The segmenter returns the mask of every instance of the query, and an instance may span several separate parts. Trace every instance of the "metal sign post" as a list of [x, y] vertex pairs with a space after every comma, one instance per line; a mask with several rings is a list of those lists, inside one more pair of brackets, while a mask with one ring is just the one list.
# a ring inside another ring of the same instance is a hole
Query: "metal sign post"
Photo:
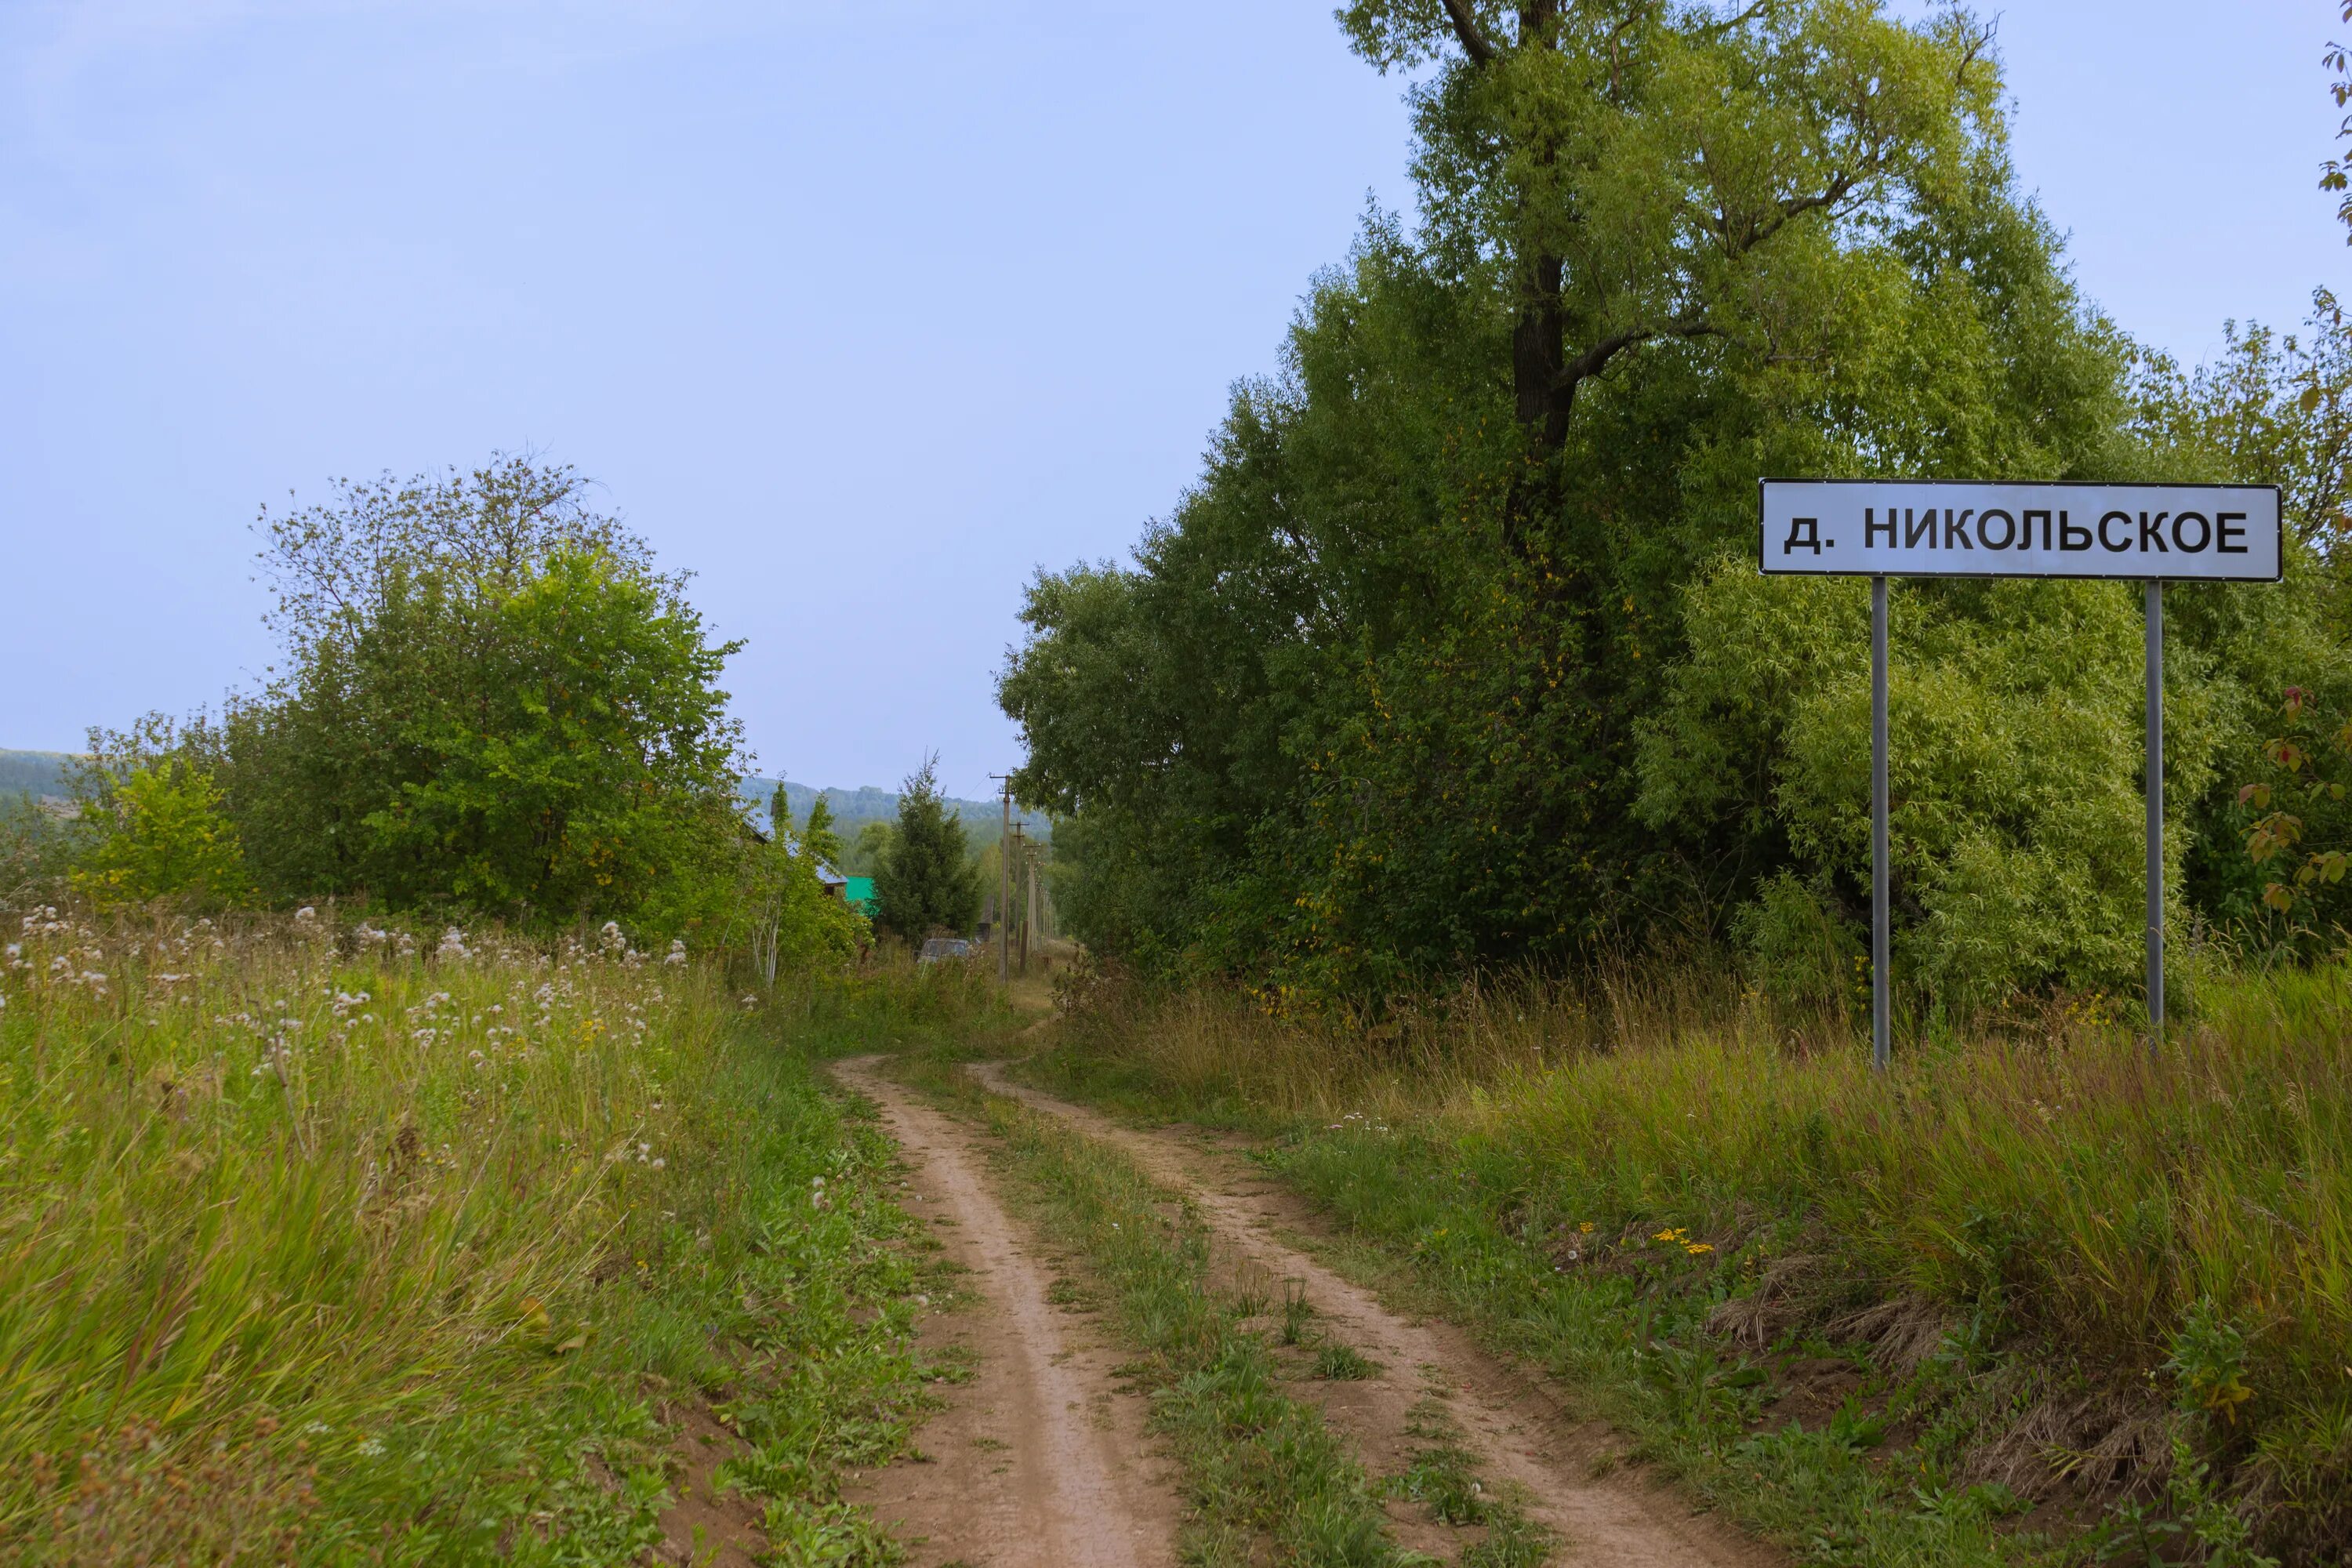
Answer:
[[1872, 583], [1872, 886], [1873, 1061], [1884, 1070], [1891, 1056], [1891, 892], [1887, 580], [1890, 576], [2113, 578], [2145, 582], [2147, 685], [2147, 1001], [2152, 1040], [2160, 1037], [2164, 1021], [2163, 927], [2162, 585], [2167, 581], [2219, 582], [2278, 581], [2284, 565], [2283, 520], [2276, 487], [2122, 485], [1933, 480], [1766, 480], [1762, 481], [1759, 565], [1768, 574], [1870, 576]]
[[2145, 584], [2146, 765], [2147, 853], [2146, 889], [2146, 994], [2151, 1045], [2161, 1042], [2164, 1025], [2164, 971], [2163, 591], [2161, 579], [2150, 579]]
[[1872, 909], [1873, 997], [1873, 1063], [1881, 1071], [1888, 1065], [1891, 1050], [1891, 998], [1886, 978], [1891, 971], [1890, 865], [1888, 759], [1888, 606], [1886, 576], [1872, 577], [1872, 702], [1873, 877]]

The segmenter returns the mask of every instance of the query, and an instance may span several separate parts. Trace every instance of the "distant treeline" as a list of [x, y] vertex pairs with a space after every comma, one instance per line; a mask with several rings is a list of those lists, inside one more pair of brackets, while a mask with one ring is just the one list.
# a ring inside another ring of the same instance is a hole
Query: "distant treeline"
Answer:
[[34, 751], [0, 750], [0, 795], [28, 794], [37, 796], [63, 796], [69, 793], [68, 773], [74, 759], [66, 753]]
[[[764, 823], [773, 793], [780, 786], [795, 818], [804, 820], [814, 799], [822, 793], [836, 830], [852, 839], [867, 822], [896, 822], [899, 810], [899, 793], [869, 785], [852, 790], [817, 787], [754, 775], [743, 780], [742, 794]], [[980, 801], [941, 796], [942, 805], [965, 825], [968, 838], [975, 847], [993, 843], [1002, 836], [1002, 805], [997, 801]], [[1051, 820], [1041, 814], [1016, 810], [1013, 818], [1032, 838], [1044, 840], [1051, 837]]]

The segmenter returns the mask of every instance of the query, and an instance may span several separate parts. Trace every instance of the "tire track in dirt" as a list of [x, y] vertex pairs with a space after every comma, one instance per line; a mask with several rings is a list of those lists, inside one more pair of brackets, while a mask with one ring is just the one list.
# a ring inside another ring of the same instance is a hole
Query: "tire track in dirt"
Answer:
[[1369, 1468], [1394, 1474], [1415, 1447], [1416, 1407], [1433, 1397], [1442, 1404], [1488, 1480], [1516, 1492], [1528, 1515], [1557, 1532], [1553, 1564], [1635, 1568], [1760, 1568], [1787, 1562], [1781, 1554], [1710, 1517], [1694, 1515], [1681, 1493], [1622, 1472], [1596, 1476], [1594, 1461], [1607, 1448], [1606, 1430], [1576, 1420], [1536, 1380], [1490, 1356], [1458, 1327], [1392, 1312], [1372, 1293], [1280, 1237], [1279, 1227], [1310, 1228], [1314, 1218], [1306, 1205], [1229, 1153], [1172, 1134], [1132, 1128], [1009, 1079], [1001, 1063], [974, 1063], [970, 1068], [988, 1089], [1054, 1116], [1129, 1155], [1152, 1181], [1190, 1200], [1232, 1259], [1276, 1278], [1300, 1280], [1319, 1317], [1353, 1347], [1385, 1364], [1382, 1375], [1362, 1383], [1326, 1384], [1326, 1417], [1356, 1443]]
[[1179, 1505], [1145, 1435], [1141, 1398], [1120, 1389], [1110, 1372], [1120, 1357], [1084, 1323], [1048, 1300], [1053, 1270], [997, 1198], [983, 1161], [986, 1134], [940, 1113], [874, 1070], [879, 1057], [836, 1063], [840, 1080], [877, 1103], [913, 1175], [910, 1212], [929, 1218], [949, 1258], [970, 1271], [966, 1288], [980, 1298], [967, 1310], [925, 1317], [920, 1333], [933, 1353], [950, 1341], [963, 1345], [977, 1363], [975, 1374], [918, 1434], [927, 1458], [868, 1474], [844, 1490], [910, 1545], [910, 1563], [961, 1563], [1008, 1568], [1160, 1568], [1173, 1563]]

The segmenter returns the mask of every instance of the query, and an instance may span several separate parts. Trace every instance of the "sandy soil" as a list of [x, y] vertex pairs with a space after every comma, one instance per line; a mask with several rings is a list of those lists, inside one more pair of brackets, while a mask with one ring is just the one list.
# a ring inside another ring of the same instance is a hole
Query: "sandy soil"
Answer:
[[1433, 1399], [1477, 1459], [1486, 1482], [1513, 1489], [1530, 1516], [1559, 1533], [1554, 1564], [1611, 1564], [1629, 1568], [1755, 1568], [1786, 1562], [1784, 1557], [1710, 1517], [1693, 1515], [1688, 1500], [1667, 1486], [1611, 1466], [1615, 1451], [1606, 1427], [1576, 1422], [1540, 1382], [1487, 1354], [1457, 1328], [1391, 1311], [1380, 1300], [1286, 1238], [1318, 1223], [1309, 1207], [1215, 1142], [1172, 1131], [1132, 1129], [1009, 1080], [998, 1064], [976, 1064], [973, 1069], [989, 1089], [1059, 1117], [1127, 1152], [1156, 1182], [1192, 1201], [1228, 1255], [1226, 1267], [1261, 1270], [1274, 1281], [1299, 1281], [1321, 1325], [1335, 1338], [1383, 1364], [1381, 1375], [1364, 1382], [1291, 1385], [1298, 1396], [1321, 1387], [1328, 1418], [1351, 1439], [1375, 1474], [1400, 1470], [1413, 1446], [1416, 1406], [1425, 1428]]
[[1003, 1208], [987, 1176], [984, 1133], [941, 1114], [876, 1072], [871, 1057], [837, 1064], [840, 1079], [877, 1103], [911, 1173], [907, 1207], [929, 1219], [977, 1303], [922, 1319], [921, 1337], [929, 1353], [961, 1345], [977, 1371], [971, 1383], [940, 1387], [950, 1405], [918, 1432], [922, 1462], [903, 1462], [856, 1479], [844, 1494], [868, 1506], [908, 1545], [913, 1568], [958, 1563], [1005, 1568], [1158, 1568], [1172, 1563], [1179, 1509], [1167, 1468], [1144, 1433], [1144, 1401], [1112, 1376], [1122, 1357], [1084, 1316], [1048, 1298], [1055, 1275], [1048, 1254]]

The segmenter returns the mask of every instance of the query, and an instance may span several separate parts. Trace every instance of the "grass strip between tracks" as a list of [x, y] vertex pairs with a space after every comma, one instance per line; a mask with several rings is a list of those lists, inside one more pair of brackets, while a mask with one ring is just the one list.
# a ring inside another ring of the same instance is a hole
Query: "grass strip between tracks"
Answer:
[[[1187, 1563], [1218, 1565], [1263, 1562], [1260, 1547], [1271, 1544], [1281, 1561], [1340, 1568], [1402, 1568], [1429, 1561], [1394, 1542], [1381, 1504], [1392, 1489], [1419, 1499], [1428, 1465], [1391, 1481], [1370, 1476], [1317, 1408], [1286, 1394], [1278, 1364], [1261, 1334], [1244, 1326], [1251, 1310], [1213, 1283], [1209, 1234], [1189, 1205], [1150, 1182], [1125, 1155], [1017, 1102], [982, 1092], [950, 1064], [933, 1058], [911, 1063], [911, 1079], [990, 1127], [1001, 1138], [1010, 1197], [1049, 1235], [1072, 1247], [1109, 1303], [1118, 1335], [1140, 1354], [1129, 1369], [1151, 1392], [1154, 1427], [1168, 1438], [1183, 1471], [1190, 1506], [1181, 1555]], [[1542, 1536], [1504, 1505], [1489, 1501], [1487, 1538], [1465, 1553], [1465, 1568], [1520, 1568], [1542, 1561]]]

